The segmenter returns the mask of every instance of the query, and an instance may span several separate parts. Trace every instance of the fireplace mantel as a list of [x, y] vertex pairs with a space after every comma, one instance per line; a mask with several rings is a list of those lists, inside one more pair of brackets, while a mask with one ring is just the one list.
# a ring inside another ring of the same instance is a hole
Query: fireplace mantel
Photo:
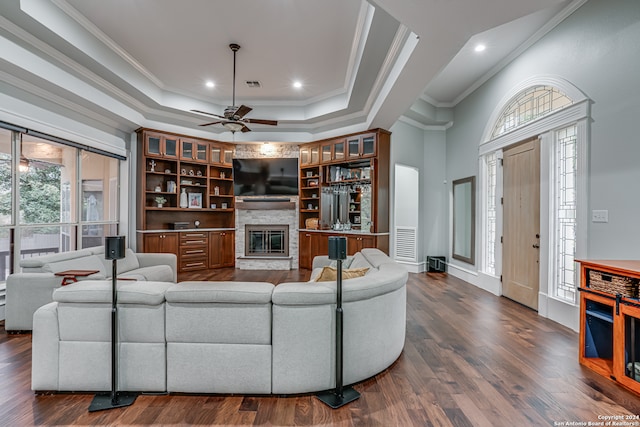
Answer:
[[296, 203], [288, 200], [277, 201], [275, 200], [261, 200], [257, 200], [243, 201], [236, 201], [236, 210], [268, 210], [289, 209], [296, 210]]

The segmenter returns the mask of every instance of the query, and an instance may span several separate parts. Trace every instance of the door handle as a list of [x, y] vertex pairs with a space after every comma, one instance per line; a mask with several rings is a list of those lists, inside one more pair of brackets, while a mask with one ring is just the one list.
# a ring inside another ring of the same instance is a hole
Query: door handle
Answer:
[[539, 248], [540, 247], [539, 244], [533, 244], [533, 248]]

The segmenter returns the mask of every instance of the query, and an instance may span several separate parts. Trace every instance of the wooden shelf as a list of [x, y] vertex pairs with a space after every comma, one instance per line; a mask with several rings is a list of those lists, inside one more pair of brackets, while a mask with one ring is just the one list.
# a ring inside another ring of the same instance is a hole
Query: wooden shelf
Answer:
[[[168, 133], [150, 129], [138, 129], [139, 148], [136, 168], [141, 171], [137, 191], [139, 203], [136, 211], [138, 229], [151, 232], [169, 229], [173, 222], [186, 222], [193, 224], [198, 220], [201, 228], [220, 229], [235, 229], [235, 218], [232, 161], [234, 146], [229, 143]], [[145, 239], [139, 236], [139, 247], [146, 251], [157, 251], [175, 253], [178, 257], [178, 264], [181, 269], [215, 268], [234, 265], [235, 251], [229, 241], [229, 237], [225, 235], [223, 251], [224, 263], [215, 257], [209, 258], [209, 246], [203, 249], [203, 255], [196, 266], [191, 260], [187, 263], [188, 254], [181, 253], [176, 242], [167, 243], [168, 239], [162, 234]], [[202, 208], [179, 207], [179, 196], [185, 188], [187, 193], [198, 193], [202, 195]], [[176, 192], [155, 191], [156, 186], [166, 191], [170, 181], [176, 185]], [[161, 196], [168, 200], [161, 209], [157, 207], [154, 198]], [[155, 172], [150, 171], [151, 160], [155, 164]], [[214, 195], [214, 187], [218, 187], [220, 194]], [[223, 202], [229, 207], [224, 209], [220, 207]], [[209, 208], [214, 203], [218, 205], [216, 209]], [[162, 243], [158, 250], [152, 247]], [[225, 174], [224, 178], [220, 177], [221, 172]]]

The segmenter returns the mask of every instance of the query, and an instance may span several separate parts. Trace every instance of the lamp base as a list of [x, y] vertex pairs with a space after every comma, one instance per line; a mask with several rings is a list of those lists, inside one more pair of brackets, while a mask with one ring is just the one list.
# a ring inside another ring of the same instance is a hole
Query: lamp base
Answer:
[[339, 408], [351, 402], [356, 400], [360, 397], [360, 393], [359, 393], [351, 387], [345, 387], [342, 392], [341, 396], [337, 394], [334, 390], [317, 394], [316, 397], [324, 403], [333, 409]]
[[89, 412], [93, 412], [124, 407], [132, 405], [136, 399], [138, 395], [137, 393], [121, 392], [116, 393], [116, 398], [113, 400], [110, 392], [96, 394], [89, 407]]

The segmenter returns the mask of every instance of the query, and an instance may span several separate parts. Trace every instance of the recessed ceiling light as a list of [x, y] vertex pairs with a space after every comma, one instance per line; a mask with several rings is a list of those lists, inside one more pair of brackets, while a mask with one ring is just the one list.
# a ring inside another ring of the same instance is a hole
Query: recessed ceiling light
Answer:
[[301, 88], [302, 87], [302, 83], [299, 81], [294, 81], [293, 83], [293, 87], [297, 89]]
[[487, 47], [483, 44], [479, 44], [474, 48], [475, 52], [481, 52], [485, 50], [486, 48]]
[[215, 85], [213, 81], [208, 81], [205, 83], [206, 87], [211, 88], [213, 88]]

